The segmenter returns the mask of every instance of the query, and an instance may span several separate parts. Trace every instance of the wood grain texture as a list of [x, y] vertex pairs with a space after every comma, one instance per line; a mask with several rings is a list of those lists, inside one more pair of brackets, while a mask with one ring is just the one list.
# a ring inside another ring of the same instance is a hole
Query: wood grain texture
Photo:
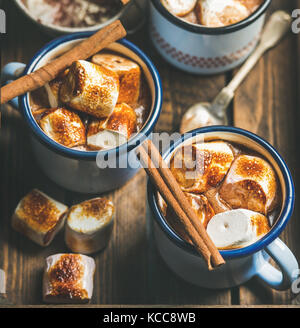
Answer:
[[[113, 201], [117, 207], [116, 222], [110, 243], [104, 251], [93, 256], [96, 261], [95, 289], [91, 305], [123, 304], [210, 305], [285, 304], [295, 303], [294, 296], [289, 293], [276, 293], [263, 289], [253, 281], [242, 287], [229, 290], [213, 291], [196, 287], [184, 282], [170, 271], [160, 258], [154, 242], [152, 217], [146, 201], [146, 188], [147, 180], [144, 172], [140, 171], [135, 177], [119, 190], [103, 195]], [[41, 172], [33, 158], [29, 134], [20, 114], [9, 106], [3, 106], [1, 110], [2, 114], [2, 126], [0, 132], [0, 266], [7, 274], [7, 302], [17, 305], [42, 305], [41, 291], [43, 262], [44, 258], [55, 253], [68, 251], [64, 243], [63, 233], [60, 233], [49, 247], [42, 248], [32, 243], [12, 230], [10, 226], [10, 217], [20, 198], [31, 189], [36, 187], [70, 206], [84, 200], [98, 195], [87, 195], [74, 193], [64, 190], [53, 183]], [[297, 94], [297, 65], [295, 36], [291, 35], [279, 47], [268, 54], [260, 62], [239, 90], [233, 104], [234, 121], [237, 126], [244, 127], [264, 137], [276, 146], [290, 165], [297, 188], [300, 176], [297, 170], [297, 140], [299, 140], [297, 121], [293, 119], [297, 112], [299, 101]], [[157, 67], [162, 79], [164, 93], [162, 113], [155, 130], [161, 132], [173, 132], [178, 131], [180, 120], [184, 112], [193, 104], [199, 101], [211, 101], [223, 87], [232, 74], [209, 77], [200, 77], [182, 72], [170, 66], [155, 51], [147, 38], [146, 28], [130, 39], [146, 52]], [[3, 37], [1, 45], [1, 67], [8, 62], [15, 61], [27, 62], [39, 48], [52, 38], [45, 35], [28, 20], [22, 16], [10, 0], [4, 0], [1, 7], [7, 12], [7, 35]], [[296, 218], [299, 209], [296, 205], [296, 212], [288, 228], [281, 237], [300, 258], [300, 251], [296, 237], [299, 227]], [[280, 7], [291, 8], [296, 5], [296, 1], [273, 0], [273, 9]]]
[[[280, 153], [286, 161], [292, 173], [296, 187], [300, 184], [300, 179], [298, 167], [299, 159], [298, 142], [299, 138], [297, 97], [299, 90], [299, 86], [297, 82], [297, 66], [299, 65], [297, 53], [297, 44], [296, 35], [290, 33], [277, 47], [266, 54], [260, 61], [237, 92], [234, 102], [234, 122], [236, 126], [247, 129], [263, 137], [273, 145]], [[253, 280], [240, 288], [240, 304], [290, 304], [295, 296], [290, 292], [275, 292], [261, 286], [254, 280]], [[298, 222], [299, 204], [297, 201], [293, 217], [284, 232], [282, 233], [281, 238], [290, 248], [299, 259], [300, 256], [300, 248], [297, 242], [300, 227]], [[297, 1], [287, 1], [273, 0], [271, 7], [271, 11], [282, 9], [292, 12], [293, 8], [297, 8]]]

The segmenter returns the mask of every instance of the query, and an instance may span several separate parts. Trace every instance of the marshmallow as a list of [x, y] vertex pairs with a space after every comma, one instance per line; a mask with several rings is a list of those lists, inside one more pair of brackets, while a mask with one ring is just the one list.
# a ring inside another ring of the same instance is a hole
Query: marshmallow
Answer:
[[210, 27], [220, 27], [229, 25], [234, 24], [248, 17], [251, 13], [246, 6], [245, 6], [238, 0], [199, 0], [197, 5], [196, 10], [198, 14], [198, 18], [202, 25]]
[[61, 104], [59, 97], [60, 88], [63, 80], [69, 71], [67, 68], [65, 71], [64, 71], [60, 74], [54, 79], [48, 83], [46, 83], [44, 87], [47, 93], [48, 97], [49, 104], [51, 108], [56, 108], [62, 105]]
[[162, 3], [166, 8], [169, 11], [173, 14], [177, 16], [184, 16], [186, 15], [193, 10], [196, 5], [197, 1], [198, 0], [161, 0]]
[[198, 24], [198, 19], [196, 14], [195, 11], [191, 11], [190, 13], [180, 18], [183, 18], [181, 19], [188, 22], [189, 23], [194, 24]]
[[243, 208], [259, 212], [265, 215], [277, 206], [278, 201], [277, 194], [277, 182], [276, 175], [270, 164], [263, 159], [258, 157], [245, 155], [240, 155], [234, 161], [219, 191], [220, 197], [233, 208]]
[[[189, 193], [184, 193], [190, 203], [191, 207], [196, 213], [199, 220], [203, 225], [206, 229], [208, 223], [215, 213], [211, 205], [208, 200], [204, 195], [200, 195]], [[160, 196], [158, 202], [162, 212], [165, 216], [167, 221], [170, 225], [182, 238], [191, 243], [192, 243], [189, 238], [186, 234], [182, 225], [178, 219], [174, 217], [176, 215], [173, 211], [164, 201]]]
[[64, 108], [59, 108], [54, 110], [51, 110], [42, 117], [39, 123], [42, 129], [50, 138], [64, 146], [69, 147], [73, 147], [82, 145], [86, 144], [85, 127], [79, 116], [74, 112], [68, 110]]
[[126, 103], [130, 105], [137, 103], [140, 94], [141, 80], [141, 70], [138, 64], [124, 57], [119, 56], [114, 54], [104, 53], [93, 55], [92, 62], [98, 65], [100, 65], [115, 72], [119, 77], [120, 88], [119, 92], [118, 103]]
[[109, 241], [112, 231], [114, 222], [115, 210], [113, 203], [105, 198], [95, 198], [71, 207], [66, 219], [65, 240], [67, 245], [73, 252], [85, 254], [91, 254], [105, 248]]
[[33, 241], [42, 246], [46, 246], [49, 245], [55, 236], [64, 225], [65, 214], [67, 211], [68, 207], [61, 203], [51, 198], [42, 192], [36, 189], [34, 189], [23, 198], [19, 203], [12, 217], [12, 227], [17, 231], [23, 234]]
[[112, 112], [117, 102], [119, 94], [119, 79], [116, 73], [102, 66], [82, 60], [73, 62], [71, 66], [67, 75], [66, 75], [60, 88], [60, 100], [64, 103], [76, 110], [82, 111], [97, 118], [107, 118]]
[[87, 144], [89, 148], [97, 150], [104, 149], [108, 149], [120, 146], [121, 144], [126, 143], [129, 138], [137, 131], [137, 120], [135, 112], [131, 107], [124, 103], [117, 105], [114, 110], [111, 116], [106, 120], [95, 120], [91, 121], [88, 127], [87, 138]]
[[218, 249], [227, 249], [240, 248], [246, 246], [255, 242], [270, 231], [270, 226], [267, 217], [259, 213], [243, 209], [238, 209], [216, 214], [209, 222], [207, 228], [207, 232]]
[[239, 2], [245, 6], [250, 12], [253, 12], [262, 4], [263, 0], [239, 0]]
[[95, 270], [95, 261], [90, 257], [79, 254], [56, 254], [46, 258], [43, 281], [43, 299], [45, 303], [87, 303], [91, 300], [93, 291], [93, 278]]
[[209, 142], [199, 143], [179, 148], [171, 160], [170, 167], [173, 174], [183, 191], [198, 193], [203, 193], [213, 187], [216, 187], [224, 178], [229, 169], [234, 158], [231, 147], [226, 143], [222, 141]]

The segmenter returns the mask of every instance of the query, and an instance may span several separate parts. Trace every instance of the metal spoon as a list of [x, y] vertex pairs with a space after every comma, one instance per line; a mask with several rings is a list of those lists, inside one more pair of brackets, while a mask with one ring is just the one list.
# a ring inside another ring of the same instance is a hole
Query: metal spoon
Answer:
[[292, 20], [290, 15], [283, 11], [276, 11], [269, 19], [263, 31], [259, 44], [252, 54], [249, 57], [232, 80], [217, 96], [212, 103], [202, 102], [203, 103], [198, 103], [189, 108], [187, 112], [184, 115], [181, 124], [180, 133], [185, 133], [199, 127], [202, 127], [212, 125], [224, 125], [228, 124], [228, 119], [226, 114], [226, 110], [234, 96], [235, 91], [264, 53], [271, 48], [278, 44], [284, 35], [288, 32]]

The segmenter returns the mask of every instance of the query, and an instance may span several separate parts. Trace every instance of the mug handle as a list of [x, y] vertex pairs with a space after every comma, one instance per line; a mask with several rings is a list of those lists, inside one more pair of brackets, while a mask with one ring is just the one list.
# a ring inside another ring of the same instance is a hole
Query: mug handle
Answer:
[[278, 266], [279, 266], [280, 270], [277, 269], [264, 259], [265, 264], [260, 268], [261, 269], [257, 272], [256, 276], [262, 283], [274, 289], [282, 291], [291, 288], [292, 283], [298, 278], [299, 270], [299, 266], [297, 261], [294, 255], [288, 247], [278, 238], [270, 244], [265, 248], [266, 253], [275, 261]]
[[[122, 15], [123, 16], [121, 17], [126, 16], [127, 12], [131, 9], [131, 6], [135, 6], [138, 12], [138, 17], [135, 21], [134, 23], [136, 23], [135, 26], [133, 27], [126, 26], [126, 31], [128, 35], [131, 35], [138, 31], [144, 24], [146, 20], [146, 16], [144, 10], [141, 5], [137, 0], [131, 0], [131, 3], [130, 3], [126, 6]], [[130, 23], [133, 25], [132, 23], [132, 22]]]
[[[6, 64], [1, 71], [1, 85], [3, 85], [7, 84], [20, 77], [23, 73], [26, 66], [25, 64], [17, 62], [12, 62], [7, 64]], [[18, 97], [17, 97], [7, 102], [11, 105], [16, 109], [18, 109], [19, 108]]]

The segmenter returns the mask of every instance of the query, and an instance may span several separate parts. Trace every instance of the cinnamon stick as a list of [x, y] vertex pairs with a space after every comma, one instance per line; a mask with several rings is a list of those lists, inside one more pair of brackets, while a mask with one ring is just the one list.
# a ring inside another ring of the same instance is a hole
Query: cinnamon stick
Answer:
[[74, 61], [87, 59], [110, 44], [126, 36], [126, 32], [123, 26], [119, 20], [117, 20], [99, 31], [73, 48], [51, 62], [32, 73], [22, 77], [12, 82], [1, 88], [0, 95], [1, 93], [1, 99], [0, 104], [6, 103], [10, 100], [27, 92], [32, 91], [41, 87], [52, 80], [61, 72], [71, 65]]
[[177, 182], [165, 161], [164, 161], [159, 152], [152, 142], [151, 140], [146, 140], [143, 145], [144, 149], [145, 147], [153, 163], [162, 177], [165, 183], [177, 202], [181, 205], [182, 209], [191, 222], [194, 227], [202, 239], [211, 254], [212, 262], [212, 267], [217, 267], [225, 263], [224, 259], [222, 257], [217, 248], [208, 235], [203, 225], [198, 218], [195, 212], [191, 207], [186, 197]]
[[171, 206], [175, 213], [186, 234], [188, 235], [197, 251], [202, 255], [207, 264], [209, 270], [213, 270], [211, 258], [211, 254], [208, 248], [205, 244], [202, 239], [199, 235], [197, 231], [191, 223], [189, 219], [180, 206], [168, 188], [155, 166], [145, 149], [141, 146], [138, 150], [140, 160], [145, 170], [152, 181], [157, 188], [160, 193], [169, 206]]

